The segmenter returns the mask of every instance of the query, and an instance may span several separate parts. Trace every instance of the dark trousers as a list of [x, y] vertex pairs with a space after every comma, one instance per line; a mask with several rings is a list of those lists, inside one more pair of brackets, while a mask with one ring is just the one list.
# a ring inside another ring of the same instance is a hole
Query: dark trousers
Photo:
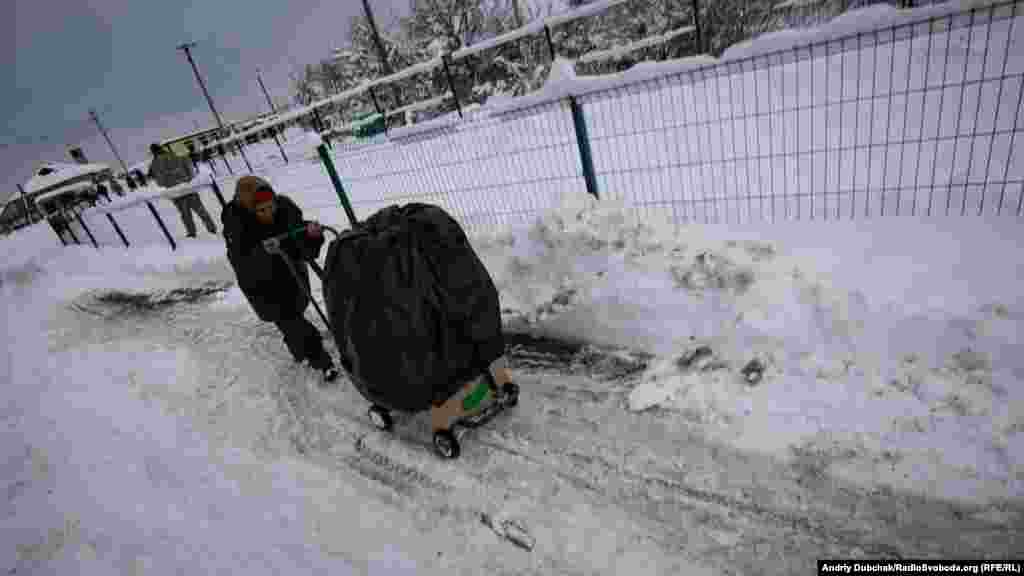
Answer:
[[212, 234], [216, 234], [217, 229], [211, 216], [205, 208], [198, 194], [199, 193], [191, 193], [174, 199], [174, 203], [180, 214], [188, 236], [195, 237], [197, 233], [196, 226], [193, 217], [192, 212], [197, 213], [202, 220], [207, 230]]
[[307, 359], [313, 368], [322, 370], [334, 365], [323, 345], [322, 338], [317, 328], [302, 315], [299, 316], [278, 321], [274, 323], [283, 335], [286, 346], [297, 363]]

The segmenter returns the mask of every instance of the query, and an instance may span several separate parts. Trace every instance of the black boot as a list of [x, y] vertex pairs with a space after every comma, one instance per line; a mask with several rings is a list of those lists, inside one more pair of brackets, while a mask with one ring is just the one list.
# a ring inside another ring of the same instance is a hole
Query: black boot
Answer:
[[311, 367], [321, 372], [323, 376], [323, 384], [333, 383], [339, 375], [339, 371], [334, 364], [328, 353], [321, 348], [316, 357], [309, 358], [309, 362]]

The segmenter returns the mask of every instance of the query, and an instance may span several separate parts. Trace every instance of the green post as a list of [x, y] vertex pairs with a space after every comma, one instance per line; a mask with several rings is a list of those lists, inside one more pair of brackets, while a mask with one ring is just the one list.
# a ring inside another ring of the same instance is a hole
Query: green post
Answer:
[[597, 188], [596, 178], [586, 126], [582, 111], [575, 98], [570, 96], [569, 101], [572, 114], [576, 138], [582, 165], [583, 173], [588, 193], [592, 194], [595, 198], [599, 198]]
[[348, 218], [353, 229], [357, 227], [358, 221], [350, 204], [327, 148], [326, 144], [318, 144], [317, 151], [321, 160], [326, 168], [329, 176], [342, 204]]

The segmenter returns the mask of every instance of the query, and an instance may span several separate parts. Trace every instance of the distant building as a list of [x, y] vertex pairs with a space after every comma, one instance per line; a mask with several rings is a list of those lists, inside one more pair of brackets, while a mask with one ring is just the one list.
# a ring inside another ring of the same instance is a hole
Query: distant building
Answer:
[[[97, 181], [112, 179], [112, 170], [107, 164], [93, 163], [82, 164], [78, 163], [42, 162], [23, 186], [25, 194], [24, 198], [18, 193], [12, 194], [5, 202], [0, 213], [0, 226], [7, 228], [18, 228], [37, 221], [41, 206], [36, 202], [42, 200], [52, 212], [62, 207], [73, 205], [82, 200], [84, 192], [88, 192]], [[28, 210], [26, 215], [26, 202]]]
[[189, 153], [188, 144], [191, 143], [197, 150], [230, 134], [232, 127], [228, 125], [223, 133], [220, 128], [215, 127], [197, 131], [180, 136], [167, 140], [161, 141], [160, 144], [177, 156], [187, 157]]
[[[185, 157], [189, 155], [190, 142], [196, 151], [200, 151], [209, 146], [236, 134], [240, 134], [258, 126], [275, 116], [271, 113], [264, 113], [251, 118], [226, 125], [223, 130], [216, 127], [200, 130], [159, 142], [177, 156]], [[253, 143], [258, 140], [258, 135], [245, 140], [249, 143]]]

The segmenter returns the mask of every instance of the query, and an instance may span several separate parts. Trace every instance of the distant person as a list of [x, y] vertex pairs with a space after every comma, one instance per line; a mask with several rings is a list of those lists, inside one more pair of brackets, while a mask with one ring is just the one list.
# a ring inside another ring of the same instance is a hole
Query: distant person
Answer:
[[283, 336], [287, 348], [296, 362], [308, 361], [311, 367], [321, 372], [325, 383], [334, 381], [340, 373], [323, 344], [321, 333], [303, 314], [310, 303], [308, 293], [301, 287], [282, 256], [270, 254], [262, 245], [263, 240], [305, 227], [301, 234], [281, 242], [282, 251], [294, 262], [295, 270], [308, 288], [309, 284], [307, 261], [316, 259], [325, 240], [318, 222], [304, 222], [301, 209], [287, 196], [276, 194], [268, 182], [256, 176], [247, 175], [238, 180], [234, 197], [221, 214], [228, 259], [237, 277], [238, 285], [258, 317], [264, 321], [274, 323]]
[[125, 196], [124, 188], [121, 184], [117, 178], [113, 178], [109, 181], [110, 183], [110, 187], [112, 192], [118, 196]]
[[102, 198], [108, 203], [111, 201], [108, 188], [101, 182], [98, 182], [96, 186], [96, 200]]
[[200, 154], [196, 151], [195, 146], [191, 141], [186, 144], [188, 151], [188, 155], [194, 169], [198, 171], [199, 170]]
[[[171, 153], [158, 143], [153, 143], [150, 148], [154, 158], [150, 166], [149, 175], [160, 187], [169, 188], [191, 182], [196, 174], [196, 170], [191, 166], [191, 161], [186, 158], [179, 157]], [[215, 223], [203, 204], [197, 191], [194, 187], [190, 192], [172, 199], [179, 212], [189, 238], [196, 238], [197, 232], [192, 213], [197, 213], [203, 221], [206, 228], [210, 234], [217, 234], [217, 229]]]

